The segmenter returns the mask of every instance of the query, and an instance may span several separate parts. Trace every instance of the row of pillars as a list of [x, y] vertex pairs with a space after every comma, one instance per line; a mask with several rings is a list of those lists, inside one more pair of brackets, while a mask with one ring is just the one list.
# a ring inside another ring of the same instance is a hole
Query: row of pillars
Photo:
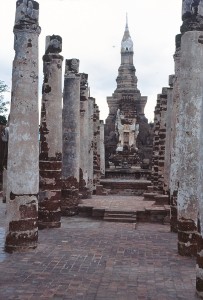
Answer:
[[170, 218], [171, 232], [178, 232], [178, 254], [185, 256], [197, 256], [197, 264], [196, 288], [198, 296], [203, 297], [203, 0], [197, 1], [187, 0], [183, 0], [181, 34], [176, 35], [176, 50], [174, 55], [175, 69], [175, 75], [169, 76], [169, 87], [163, 89], [162, 94], [158, 96], [155, 112], [155, 124], [152, 177], [152, 181], [154, 192], [168, 195], [170, 207]]
[[39, 131], [38, 93], [38, 38], [41, 30], [38, 23], [39, 5], [36, 1], [29, 1], [17, 0], [16, 5], [16, 14], [14, 30], [14, 41], [15, 57], [13, 62], [11, 107], [10, 114], [8, 152], [6, 197], [7, 203], [7, 218], [5, 250], [9, 252], [18, 251], [36, 247], [38, 239], [38, 229], [51, 228], [59, 228], [61, 224], [61, 215], [68, 216], [77, 214], [80, 198], [90, 198], [105, 171], [104, 166], [104, 126], [99, 117], [100, 113], [94, 98], [89, 96], [88, 75], [84, 73], [79, 73], [79, 59], [66, 59], [65, 64], [64, 87], [62, 96], [62, 69], [63, 57], [59, 54], [62, 50], [62, 39], [59, 35], [46, 36], [46, 43], [45, 54], [43, 58], [43, 66], [44, 80], [42, 90], [41, 117]]

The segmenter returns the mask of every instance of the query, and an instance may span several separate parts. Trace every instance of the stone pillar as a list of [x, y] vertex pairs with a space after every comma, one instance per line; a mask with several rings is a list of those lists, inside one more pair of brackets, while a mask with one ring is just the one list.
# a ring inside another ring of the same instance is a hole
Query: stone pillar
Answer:
[[199, 212], [198, 225], [197, 246], [197, 251], [196, 272], [196, 287], [197, 295], [202, 298], [203, 298], [203, 184], [202, 186], [203, 178], [203, 107], [202, 105], [201, 112], [200, 135], [200, 143], [198, 160], [199, 164], [198, 175], [198, 198], [199, 206], [198, 204]]
[[158, 190], [158, 172], [159, 154], [159, 141], [160, 137], [159, 137], [160, 119], [160, 95], [158, 95], [154, 113], [154, 130], [153, 147], [152, 166], [152, 174], [151, 179], [154, 192]]
[[164, 165], [165, 151], [166, 129], [166, 121], [167, 99], [167, 94], [168, 88], [163, 88], [161, 94], [158, 94], [157, 101], [154, 114], [155, 115], [154, 122], [154, 137], [153, 144], [152, 175], [152, 181], [153, 189], [154, 191], [160, 193], [158, 194], [163, 194], [164, 179]]
[[170, 162], [171, 152], [171, 129], [172, 123], [171, 125], [172, 117], [172, 103], [173, 91], [173, 87], [174, 75], [170, 75], [169, 78], [169, 84], [170, 88], [167, 89], [167, 102], [166, 121], [166, 130], [165, 149], [164, 169], [164, 185], [163, 190], [164, 188], [164, 194], [169, 195], [170, 174], [170, 166], [171, 160]]
[[100, 112], [97, 104], [95, 102], [94, 107], [94, 116], [93, 120], [94, 124], [94, 141], [93, 146], [94, 144], [93, 153], [93, 179], [94, 192], [96, 189], [96, 185], [98, 185], [100, 180], [101, 173], [100, 172], [100, 118], [99, 120]]
[[163, 194], [164, 190], [163, 191], [164, 183], [164, 166], [165, 160], [164, 162], [165, 156], [165, 152], [166, 132], [166, 123], [167, 109], [167, 105], [168, 87], [167, 89], [166, 87], [162, 89], [162, 93], [160, 95], [160, 118], [159, 137], [159, 148], [158, 167], [158, 190], [160, 194]]
[[94, 115], [94, 109], [95, 99], [91, 97], [89, 97], [88, 100], [88, 129], [89, 133], [88, 142], [88, 187], [92, 194], [93, 190], [93, 157], [94, 139], [94, 121], [93, 123]]
[[180, 80], [180, 66], [181, 44], [181, 34], [176, 35], [176, 50], [174, 55], [175, 69], [175, 74], [173, 86], [172, 106], [171, 133], [171, 156], [170, 179], [170, 226], [172, 232], [177, 232], [177, 202], [178, 184], [179, 176], [178, 176], [180, 156], [179, 152], [179, 148], [177, 144], [179, 134], [181, 134], [179, 128], [179, 115], [182, 113], [179, 111], [180, 93], [179, 78]]
[[192, 256], [196, 255], [197, 247], [196, 235], [197, 229], [197, 216], [198, 212], [197, 201], [198, 197], [197, 193], [198, 183], [198, 170], [199, 162], [197, 158], [199, 153], [200, 141], [199, 137], [200, 133], [200, 113], [202, 104], [203, 88], [203, 35], [201, 31], [186, 31], [183, 35], [181, 41], [181, 59], [180, 82], [180, 110], [182, 114], [179, 116], [180, 120], [180, 127], [181, 133], [178, 144], [181, 155], [180, 162], [179, 185], [177, 203], [178, 201], [178, 248], [179, 254], [183, 255]]
[[40, 33], [40, 28], [38, 24], [39, 4], [35, 1], [29, 1], [18, 0], [16, 3], [16, 15], [14, 29], [15, 40], [14, 41], [15, 57], [13, 62], [12, 83], [12, 93], [10, 113], [8, 156], [7, 187], [7, 222], [6, 231], [5, 250], [9, 252], [25, 250], [36, 247], [38, 238], [38, 229], [37, 225], [38, 213], [39, 170], [39, 151], [38, 134], [39, 124], [38, 101], [38, 37]]
[[0, 150], [2, 156], [1, 163], [3, 168], [2, 183], [2, 191], [3, 203], [6, 203], [6, 198], [7, 180], [7, 168], [8, 150], [9, 130], [9, 118], [11, 117], [8, 117], [8, 121], [6, 127], [4, 125], [0, 125], [1, 139], [0, 144], [1, 148], [1, 152]]
[[83, 199], [91, 198], [91, 193], [88, 187], [87, 188], [88, 180], [88, 153], [89, 133], [89, 129], [88, 124], [89, 126], [88, 117], [88, 95], [89, 91], [88, 86], [88, 74], [83, 73], [79, 75], [81, 76], [80, 86], [80, 176], [79, 187], [79, 191], [82, 196]]
[[3, 170], [3, 185], [2, 189], [3, 203], [6, 203], [6, 197], [7, 183], [7, 170], [5, 167]]
[[104, 138], [104, 124], [103, 120], [100, 120], [100, 170], [101, 176], [105, 177], [105, 155]]
[[60, 220], [61, 218], [60, 206], [61, 196], [61, 179], [62, 157], [62, 67], [63, 57], [59, 54], [62, 50], [62, 38], [56, 35], [46, 36], [46, 47], [45, 54], [43, 57], [43, 63], [44, 81], [42, 91], [41, 123], [40, 128], [40, 143], [41, 143], [39, 160], [40, 176], [39, 210], [38, 223], [39, 229], [50, 228], [58, 228], [61, 224]]
[[79, 179], [80, 157], [80, 74], [78, 73], [79, 69], [79, 59], [66, 59], [64, 82], [63, 102], [62, 123], [63, 140], [62, 151], [62, 196], [61, 207], [62, 215], [66, 216], [70, 216], [78, 213], [79, 195]]
[[197, 226], [198, 204], [198, 169], [199, 165], [198, 156], [200, 148], [200, 131], [201, 115], [203, 88], [203, 32], [203, 0], [197, 1], [183, 0], [182, 18], [183, 22], [181, 29], [182, 36], [181, 40], [180, 81], [180, 101], [179, 112], [182, 112], [179, 116], [179, 126], [180, 136], [177, 137], [177, 143], [181, 157], [179, 166], [179, 176], [177, 204], [178, 206], [178, 245], [179, 255], [195, 256], [197, 249]]

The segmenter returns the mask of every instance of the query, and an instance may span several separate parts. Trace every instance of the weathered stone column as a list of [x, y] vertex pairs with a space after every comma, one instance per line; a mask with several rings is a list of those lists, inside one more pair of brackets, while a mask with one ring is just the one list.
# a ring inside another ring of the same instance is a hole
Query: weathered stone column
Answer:
[[[1, 142], [3, 158], [2, 157], [3, 175], [2, 181], [3, 179], [2, 193], [3, 199], [3, 203], [6, 203], [6, 198], [7, 180], [7, 167], [8, 153], [8, 149], [9, 131], [9, 118], [11, 117], [8, 117], [8, 122], [5, 128], [5, 126], [4, 126], [2, 131], [1, 132]], [[2, 127], [1, 125], [0, 127]]]
[[80, 89], [80, 174], [79, 191], [82, 196], [83, 199], [91, 198], [91, 193], [88, 187], [87, 188], [88, 180], [88, 145], [89, 141], [88, 112], [88, 95], [89, 91], [88, 86], [88, 74], [82, 73], [79, 75], [81, 76]]
[[178, 137], [181, 135], [179, 123], [179, 116], [183, 112], [179, 111], [180, 93], [179, 78], [180, 80], [180, 66], [181, 44], [181, 34], [176, 35], [176, 50], [174, 55], [175, 69], [175, 74], [173, 86], [172, 106], [171, 135], [171, 156], [170, 179], [170, 226], [172, 232], [177, 232], [177, 199], [178, 187], [179, 175], [178, 177], [179, 168], [180, 156], [178, 144]]
[[[196, 290], [199, 297], [203, 298], [203, 187], [202, 183], [203, 177], [203, 105], [201, 106], [200, 127], [200, 143], [198, 161], [199, 165], [198, 182], [198, 196], [199, 206], [198, 204], [199, 212], [198, 229], [197, 248], [197, 253], [196, 272], [197, 270], [196, 277]], [[203, 43], [202, 38], [203, 40], [203, 35], [201, 34], [199, 38], [199, 42]], [[201, 16], [201, 21], [203, 21], [202, 14]], [[202, 60], [202, 57], [199, 57], [199, 59]], [[201, 83], [201, 88], [203, 85], [203, 83]], [[202, 65], [202, 61], [201, 60], [201, 65]], [[201, 4], [202, 6], [202, 2], [201, 0]]]
[[152, 174], [151, 179], [154, 192], [158, 190], [158, 172], [159, 154], [159, 144], [160, 136], [159, 138], [160, 120], [161, 116], [160, 115], [160, 95], [158, 95], [154, 113], [154, 128], [153, 147], [152, 166]]
[[171, 125], [172, 117], [172, 103], [173, 91], [173, 87], [174, 75], [170, 75], [169, 78], [169, 86], [170, 86], [167, 90], [167, 101], [166, 120], [166, 130], [165, 149], [164, 169], [164, 193], [165, 195], [169, 195], [170, 175], [170, 166], [171, 160], [170, 162], [171, 154], [171, 129], [172, 123]]
[[103, 120], [100, 120], [100, 170], [101, 176], [105, 177], [105, 155], [104, 138], [104, 124]]
[[68, 59], [66, 61], [64, 81], [63, 103], [62, 122], [63, 142], [62, 149], [62, 196], [61, 207], [62, 215], [67, 216], [73, 215], [78, 213], [79, 193], [79, 179], [80, 157], [80, 74], [78, 73], [79, 69], [79, 59]]
[[18, 0], [16, 3], [16, 15], [14, 29], [15, 40], [14, 41], [15, 57], [13, 62], [12, 83], [12, 93], [10, 115], [8, 155], [7, 188], [7, 224], [6, 231], [5, 250], [9, 252], [25, 250], [31, 248], [37, 247], [38, 233], [37, 221], [38, 215], [38, 204], [39, 178], [39, 152], [38, 133], [39, 125], [38, 102], [38, 37], [40, 33], [40, 28], [38, 24], [39, 4], [35, 1], [28, 1]]
[[60, 221], [61, 217], [60, 205], [61, 197], [61, 179], [62, 157], [62, 67], [63, 57], [59, 54], [62, 50], [62, 38], [56, 35], [46, 36], [46, 47], [45, 54], [43, 57], [43, 61], [44, 81], [42, 91], [41, 125], [40, 128], [40, 138], [41, 146], [39, 159], [40, 177], [39, 209], [39, 218], [38, 223], [39, 229], [48, 228], [55, 228], [60, 227], [61, 223]]
[[164, 173], [165, 153], [166, 133], [166, 123], [167, 109], [167, 105], [168, 89], [169, 88], [166, 87], [162, 88], [162, 92], [160, 95], [160, 118], [159, 137], [159, 148], [158, 167], [158, 189], [159, 193], [163, 194], [164, 190], [163, 191], [164, 183]]
[[89, 125], [88, 128], [89, 132], [88, 145], [88, 183], [88, 187], [91, 192], [92, 194], [93, 192], [93, 157], [94, 139], [94, 121], [93, 123], [94, 115], [94, 109], [95, 99], [91, 97], [89, 97], [88, 100], [88, 121]]
[[203, 179], [203, 107], [202, 105], [201, 112], [200, 135], [200, 143], [198, 160], [199, 164], [198, 177], [198, 200], [199, 204], [198, 206], [199, 212], [198, 225], [197, 246], [197, 251], [196, 272], [196, 290], [199, 297], [203, 298], [203, 183], [202, 185]]
[[[178, 248], [179, 254], [183, 255], [192, 256], [196, 255], [197, 247], [197, 226], [198, 204], [198, 170], [199, 164], [198, 157], [200, 146], [200, 131], [201, 113], [203, 94], [203, 25], [203, 18], [201, 14], [203, 13], [203, 0], [193, 5], [194, 1], [183, 1], [183, 24], [181, 28], [182, 35], [181, 44], [181, 62], [180, 79], [180, 110], [182, 113], [180, 123], [181, 136], [179, 139], [179, 150], [181, 154], [180, 165], [178, 197], [177, 199], [178, 205]], [[190, 7], [185, 4], [190, 4]]]
[[94, 124], [94, 137], [93, 160], [93, 171], [94, 169], [93, 176], [93, 180], [94, 190], [96, 190], [96, 185], [99, 184], [100, 176], [101, 176], [100, 169], [100, 116], [100, 112], [97, 104], [95, 102], [94, 107], [94, 116], [93, 120]]

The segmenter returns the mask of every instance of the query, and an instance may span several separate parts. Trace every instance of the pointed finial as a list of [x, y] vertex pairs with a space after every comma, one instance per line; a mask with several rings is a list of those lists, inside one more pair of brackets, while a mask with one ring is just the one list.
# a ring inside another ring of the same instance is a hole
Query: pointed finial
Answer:
[[128, 27], [128, 13], [126, 11], [126, 30]]

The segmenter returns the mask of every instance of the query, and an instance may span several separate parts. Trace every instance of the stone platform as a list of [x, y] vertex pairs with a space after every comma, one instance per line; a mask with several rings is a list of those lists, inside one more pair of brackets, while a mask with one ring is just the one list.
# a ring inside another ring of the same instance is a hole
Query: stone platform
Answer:
[[143, 193], [147, 191], [147, 186], [149, 186], [151, 182], [152, 181], [146, 180], [142, 180], [117, 178], [106, 178], [100, 180], [100, 184], [106, 189], [108, 189], [110, 194], [115, 194], [129, 196], [138, 196], [143, 195]]
[[151, 170], [148, 170], [142, 169], [139, 167], [134, 167], [126, 169], [124, 168], [117, 167], [113, 168], [110, 168], [105, 170], [105, 178], [111, 178], [133, 179], [139, 180], [140, 179], [145, 180], [149, 180], [151, 176]]
[[[92, 218], [118, 222], [123, 222], [122, 214], [126, 214], [126, 222], [130, 222], [134, 223], [141, 222], [155, 222], [163, 224], [167, 222], [167, 217], [169, 214], [169, 206], [165, 205], [161, 206], [155, 205], [155, 201], [144, 201], [144, 197], [132, 196], [107, 195], [109, 196], [94, 196], [90, 199], [81, 200], [81, 204], [79, 206], [80, 216], [92, 217]], [[106, 218], [109, 214], [113, 218]], [[131, 220], [128, 215], [133, 215]], [[121, 215], [120, 221], [118, 215]]]

